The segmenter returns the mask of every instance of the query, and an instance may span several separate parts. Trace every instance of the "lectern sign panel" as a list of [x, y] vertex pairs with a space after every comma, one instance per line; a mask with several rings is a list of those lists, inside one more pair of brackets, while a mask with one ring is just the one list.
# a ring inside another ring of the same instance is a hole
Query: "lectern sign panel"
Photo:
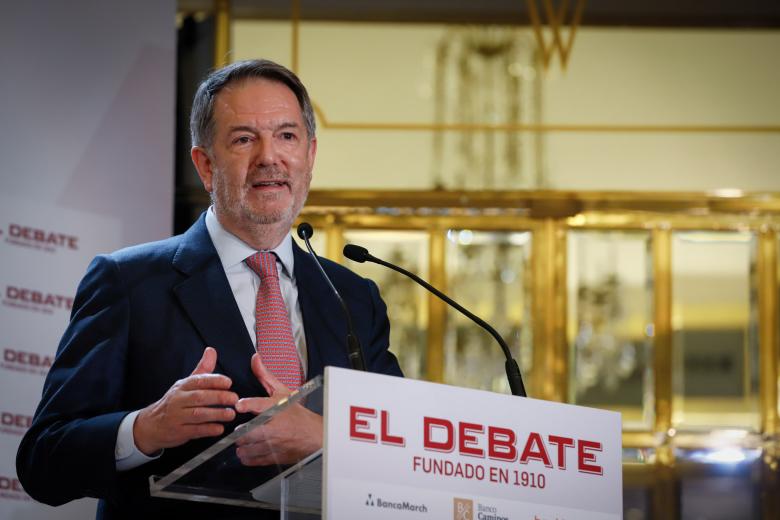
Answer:
[[349, 518], [425, 518], [469, 520], [528, 520], [622, 519], [621, 419], [619, 413], [329, 367], [326, 371], [326, 414], [324, 514], [330, 520]]

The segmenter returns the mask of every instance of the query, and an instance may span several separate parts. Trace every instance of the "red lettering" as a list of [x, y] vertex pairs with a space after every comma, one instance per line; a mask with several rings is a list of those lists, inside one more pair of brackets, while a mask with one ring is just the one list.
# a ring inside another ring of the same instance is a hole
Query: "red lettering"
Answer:
[[51, 367], [53, 360], [51, 356], [42, 356], [38, 354], [29, 352], [15, 350], [7, 348], [3, 350], [3, 358], [6, 362], [30, 365], [38, 367]]
[[0, 490], [10, 490], [19, 492], [23, 492], [23, 488], [17, 478], [9, 478], [4, 476], [0, 476]]
[[376, 442], [376, 435], [366, 430], [371, 426], [368, 421], [358, 418], [359, 416], [376, 418], [376, 410], [370, 408], [351, 406], [350, 409], [350, 438], [363, 441]]
[[6, 298], [14, 300], [19, 300], [32, 303], [39, 305], [45, 305], [54, 307], [71, 309], [73, 305], [73, 298], [54, 294], [45, 294], [41, 292], [12, 286], [6, 286]]
[[574, 447], [574, 440], [571, 438], [553, 435], [548, 436], [549, 443], [557, 446], [557, 464], [558, 468], [562, 469], [566, 469], [566, 455], [565, 453], [566, 447]]
[[596, 461], [596, 455], [588, 451], [602, 452], [602, 444], [599, 442], [584, 440], [578, 440], [578, 468], [579, 472], [601, 475], [603, 474], [603, 468], [598, 465], [589, 463]]
[[33, 228], [11, 223], [9, 226], [9, 235], [13, 237], [22, 238], [32, 241], [63, 247], [67, 247], [74, 250], [78, 249], [77, 241], [77, 237], [61, 233], [54, 232], [50, 232], [40, 229]]
[[515, 446], [516, 442], [516, 435], [513, 430], [505, 428], [490, 426], [488, 429], [488, 455], [491, 459], [507, 461], [514, 461], [517, 457], [517, 450]]
[[540, 434], [535, 432], [531, 432], [528, 438], [519, 460], [520, 464], [525, 464], [530, 460], [537, 460], [542, 462], [547, 467], [552, 467], [549, 456], [543, 442]]
[[478, 457], [484, 457], [484, 449], [476, 447], [478, 438], [470, 433], [484, 433], [484, 428], [482, 425], [465, 422], [459, 422], [459, 452], [463, 455]]
[[[429, 417], [424, 417], [424, 448], [428, 450], [446, 452], [451, 452], [454, 448], [454, 440], [453, 435], [454, 429], [452, 423], [446, 419], [442, 419]], [[440, 431], [444, 430], [446, 436], [443, 441], [433, 440], [433, 435], [434, 429]]]
[[387, 411], [381, 410], [381, 435], [380, 439], [383, 444], [393, 445], [398, 446], [405, 446], [405, 439], [401, 436], [391, 435], [388, 430], [389, 430], [389, 415]]
[[0, 424], [7, 426], [13, 426], [26, 429], [30, 427], [32, 421], [32, 417], [16, 414], [6, 412], [2, 412], [0, 415]]

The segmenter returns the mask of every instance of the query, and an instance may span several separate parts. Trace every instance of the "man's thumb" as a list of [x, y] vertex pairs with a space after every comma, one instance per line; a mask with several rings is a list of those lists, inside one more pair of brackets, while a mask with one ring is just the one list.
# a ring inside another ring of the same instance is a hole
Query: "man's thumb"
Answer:
[[192, 373], [192, 375], [212, 373], [216, 367], [217, 355], [216, 350], [212, 347], [206, 347], [200, 360], [198, 364]]
[[255, 353], [251, 360], [251, 367], [255, 376], [266, 390], [269, 396], [272, 396], [280, 389], [286, 388], [262, 362], [259, 354]]

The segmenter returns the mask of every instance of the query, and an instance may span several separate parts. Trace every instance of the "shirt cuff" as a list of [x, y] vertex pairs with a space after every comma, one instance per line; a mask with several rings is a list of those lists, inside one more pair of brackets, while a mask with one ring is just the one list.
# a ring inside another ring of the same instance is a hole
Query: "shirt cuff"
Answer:
[[120, 424], [117, 435], [115, 450], [116, 470], [121, 472], [133, 469], [158, 458], [163, 454], [162, 450], [153, 456], [147, 456], [137, 448], [134, 440], [133, 431], [134, 423], [140, 411], [141, 410], [137, 410], [126, 415]]

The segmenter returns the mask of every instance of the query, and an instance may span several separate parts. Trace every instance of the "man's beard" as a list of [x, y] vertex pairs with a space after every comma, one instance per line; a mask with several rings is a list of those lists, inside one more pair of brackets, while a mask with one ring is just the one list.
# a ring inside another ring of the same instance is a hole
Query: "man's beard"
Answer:
[[212, 203], [217, 211], [229, 216], [235, 222], [246, 222], [261, 226], [265, 226], [282, 223], [286, 223], [290, 227], [305, 203], [305, 199], [297, 202], [294, 195], [292, 182], [286, 174], [281, 175], [275, 173], [271, 175], [260, 176], [262, 180], [278, 180], [287, 182], [293, 196], [293, 201], [291, 205], [275, 211], [269, 211], [264, 207], [258, 212], [253, 209], [248, 202], [250, 194], [252, 182], [248, 181], [245, 185], [237, 186], [228, 184], [221, 175], [215, 174], [213, 181], [213, 189], [210, 195]]

